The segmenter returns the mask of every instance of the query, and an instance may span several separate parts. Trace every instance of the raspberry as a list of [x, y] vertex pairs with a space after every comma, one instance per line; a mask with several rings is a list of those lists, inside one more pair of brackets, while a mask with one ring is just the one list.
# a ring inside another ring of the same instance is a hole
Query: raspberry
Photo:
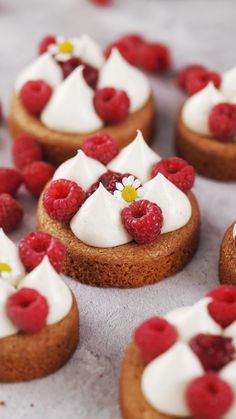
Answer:
[[52, 88], [45, 82], [41, 80], [32, 80], [25, 83], [21, 89], [19, 95], [22, 104], [27, 111], [31, 114], [36, 115], [40, 114], [46, 105], [50, 98], [52, 93]]
[[89, 86], [94, 89], [95, 89], [97, 84], [98, 78], [98, 70], [90, 65], [86, 64], [84, 64], [83, 74], [84, 78]]
[[201, 65], [196, 64], [193, 64], [185, 66], [178, 71], [176, 77], [176, 82], [179, 87], [184, 90], [186, 90], [186, 80], [188, 76], [192, 71], [199, 70], [207, 70]]
[[169, 48], [164, 45], [159, 43], [156, 43], [144, 42], [140, 48], [140, 63], [143, 68], [148, 71], [153, 72], [162, 72], [168, 70], [170, 67], [171, 61]]
[[119, 153], [119, 149], [116, 143], [112, 137], [106, 134], [100, 133], [98, 133], [88, 138], [83, 142], [82, 149], [86, 155], [95, 159], [106, 165]]
[[55, 270], [60, 274], [65, 255], [65, 248], [61, 240], [46, 233], [38, 231], [40, 232], [30, 232], [20, 240], [19, 247], [19, 254], [22, 261], [25, 267], [28, 272], [38, 266], [45, 256], [49, 256], [48, 257], [51, 263]]
[[144, 39], [140, 36], [136, 34], [131, 34], [125, 36], [121, 38], [109, 45], [108, 46], [105, 51], [105, 55], [108, 59], [113, 48], [117, 48], [122, 56], [127, 61], [131, 64], [134, 65], [138, 65], [139, 63], [139, 51], [141, 46], [144, 42]]
[[28, 334], [32, 334], [40, 332], [46, 324], [46, 320], [49, 310], [47, 300], [39, 292], [34, 289], [28, 288], [22, 288], [18, 291], [10, 296], [7, 302], [7, 313], [9, 317], [16, 326], [22, 331]]
[[86, 193], [86, 199], [95, 192], [98, 188], [100, 183], [102, 183], [105, 188], [111, 193], [113, 194], [116, 189], [116, 183], [121, 182], [124, 177], [127, 177], [131, 175], [127, 173], [123, 174], [115, 172], [108, 170], [108, 171], [101, 175], [97, 181], [90, 186]]
[[224, 328], [228, 326], [236, 320], [236, 287], [229, 285], [223, 285], [208, 293], [208, 296], [214, 300], [208, 304], [208, 311], [212, 318]]
[[90, 0], [90, 2], [97, 6], [102, 7], [103, 7], [107, 6], [111, 4], [112, 0]]
[[236, 105], [225, 103], [220, 103], [212, 108], [209, 117], [209, 126], [210, 130], [214, 135], [215, 137], [223, 142], [226, 142], [233, 138], [236, 134]]
[[33, 195], [37, 197], [40, 195], [46, 184], [52, 177], [55, 171], [55, 169], [51, 164], [41, 161], [36, 161], [26, 166], [23, 171], [23, 175], [24, 183], [28, 191]]
[[187, 94], [190, 96], [196, 93], [205, 87], [209, 82], [213, 82], [213, 83], [217, 89], [219, 87], [221, 82], [221, 78], [219, 74], [215, 72], [211, 72], [205, 69], [200, 69], [196, 70], [190, 71], [186, 78], [186, 84], [185, 82], [186, 90]]
[[94, 104], [97, 114], [102, 118], [105, 123], [110, 124], [117, 124], [123, 121], [129, 114], [130, 102], [129, 98], [125, 91], [116, 89], [111, 87], [107, 87], [96, 91], [94, 98]]
[[47, 190], [43, 193], [43, 205], [49, 216], [53, 219], [61, 222], [68, 223], [73, 216], [79, 209], [84, 201], [85, 197], [85, 193], [81, 187], [76, 183], [72, 181], [64, 179], [60, 179], [52, 182]]
[[198, 357], [202, 363], [203, 367], [206, 371], [212, 370], [213, 371], [218, 371], [228, 363], [233, 360], [235, 353], [235, 349], [233, 343], [232, 338], [225, 337], [200, 333], [191, 339], [189, 343], [191, 348]]
[[157, 205], [147, 200], [140, 200], [133, 203], [121, 211], [121, 216], [123, 224], [126, 229], [136, 242], [141, 244], [146, 243], [152, 242], [157, 238], [160, 233], [163, 222], [162, 209]]
[[190, 165], [184, 160], [175, 156], [174, 158], [164, 159], [154, 164], [151, 171], [151, 176], [153, 177], [157, 175], [158, 173], [162, 173], [167, 179], [177, 186], [181, 190], [186, 193], [193, 187], [195, 179], [195, 173], [194, 168]]
[[187, 388], [186, 393], [186, 400], [191, 413], [191, 417], [194, 419], [221, 419], [231, 406], [233, 402], [234, 395], [232, 390], [228, 383], [221, 379], [217, 374], [211, 373], [207, 373], [202, 376], [191, 381]]
[[73, 57], [69, 59], [70, 60], [59, 62], [59, 63], [63, 72], [63, 74], [64, 78], [65, 78], [70, 75], [72, 71], [80, 65], [82, 64], [82, 62], [80, 58], [76, 57]]
[[4, 193], [0, 195], [0, 227], [6, 232], [4, 233], [8, 233], [12, 231], [18, 227], [21, 223], [23, 218], [24, 213], [23, 209], [19, 203], [10, 195], [5, 193]]
[[134, 335], [134, 342], [138, 347], [144, 364], [147, 364], [160, 355], [166, 351], [176, 342], [177, 338], [177, 332], [174, 326], [169, 323], [165, 319], [157, 317], [153, 317], [145, 321], [135, 330]]
[[35, 161], [38, 161], [42, 159], [42, 152], [40, 147], [38, 143], [35, 142], [32, 138], [25, 134], [22, 134], [15, 138], [12, 147], [12, 153], [13, 161], [16, 167], [20, 170], [24, 169], [24, 167], [31, 163]]
[[7, 193], [11, 195], [14, 195], [22, 183], [22, 174], [15, 169], [11, 168], [0, 168], [0, 194], [5, 193]]
[[56, 39], [55, 36], [51, 35], [46, 35], [40, 42], [38, 48], [38, 53], [41, 54], [45, 53], [47, 50], [49, 45], [54, 44], [56, 43]]

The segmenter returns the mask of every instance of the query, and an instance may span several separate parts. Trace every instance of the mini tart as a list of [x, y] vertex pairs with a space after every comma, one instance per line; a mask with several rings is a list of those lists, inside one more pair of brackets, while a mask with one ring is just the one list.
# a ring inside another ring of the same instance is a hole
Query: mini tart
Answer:
[[196, 133], [187, 128], [182, 119], [180, 111], [177, 119], [176, 134], [176, 147], [179, 155], [193, 165], [197, 172], [201, 175], [214, 179], [224, 181], [236, 180], [236, 143], [223, 143], [213, 138]]
[[77, 346], [79, 338], [79, 314], [75, 298], [73, 295], [73, 302], [69, 313], [60, 321], [54, 324], [46, 326], [38, 334], [28, 334], [20, 333], [0, 339], [0, 352], [1, 356], [0, 369], [0, 382], [13, 382], [26, 381], [46, 376], [54, 372], [63, 366], [69, 359], [75, 350]]
[[225, 234], [222, 242], [220, 250], [219, 270], [220, 282], [228, 284], [236, 285], [236, 247], [234, 243], [233, 236], [233, 228], [235, 223], [233, 223], [228, 229]]
[[160, 235], [157, 240], [151, 243], [141, 245], [133, 242], [123, 245], [110, 248], [100, 248], [88, 246], [79, 240], [72, 232], [68, 226], [57, 221], [52, 220], [47, 214], [42, 203], [43, 192], [39, 201], [37, 215], [37, 225], [39, 230], [44, 231], [61, 239], [66, 249], [66, 255], [63, 267], [63, 273], [83, 283], [94, 286], [131, 288], [143, 286], [157, 282], [181, 270], [192, 257], [198, 245], [200, 225], [200, 215], [198, 205], [193, 193], [189, 192], [188, 196], [192, 207], [192, 215], [188, 223], [183, 227], [172, 232]]
[[[83, 134], [70, 134], [52, 130], [48, 128], [37, 118], [29, 114], [22, 106], [18, 97], [15, 94], [12, 98], [9, 120], [10, 131], [13, 138], [24, 133], [31, 136], [42, 146], [45, 158], [54, 164], [57, 165], [72, 157], [81, 146], [84, 140], [94, 132]], [[136, 112], [129, 114], [127, 118], [121, 123], [116, 125], [106, 126], [100, 129], [99, 132], [103, 132], [112, 136], [116, 141], [119, 147], [122, 148], [132, 141], [136, 134], [137, 125], [142, 132], [147, 142], [151, 140], [154, 129], [154, 119], [155, 113], [153, 96], [150, 97], [144, 106]]]
[[133, 342], [129, 347], [126, 353], [122, 364], [120, 380], [120, 404], [122, 416], [125, 419], [174, 419], [174, 417], [165, 415], [159, 412], [152, 407], [145, 399], [141, 390], [141, 386], [140, 386], [142, 374], [145, 367], [143, 362], [141, 359], [138, 348]]

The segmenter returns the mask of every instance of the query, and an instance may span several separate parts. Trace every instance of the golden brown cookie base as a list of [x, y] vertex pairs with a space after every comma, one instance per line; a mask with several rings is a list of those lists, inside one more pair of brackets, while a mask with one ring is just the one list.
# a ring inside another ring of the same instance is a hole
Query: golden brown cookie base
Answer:
[[198, 173], [209, 178], [225, 181], [236, 180], [236, 143], [222, 143], [209, 137], [198, 134], [188, 129], [184, 124], [181, 117], [181, 112], [178, 116], [176, 130], [176, 147], [179, 155], [193, 165]]
[[[49, 129], [41, 123], [39, 119], [26, 112], [20, 102], [18, 96], [13, 96], [11, 106], [9, 120], [9, 126], [13, 139], [20, 134], [26, 133], [33, 137], [42, 146], [45, 159], [57, 165], [74, 156], [76, 152], [81, 146], [85, 138], [93, 133], [87, 133], [82, 135], [78, 134], [69, 134]], [[154, 127], [154, 118], [155, 114], [154, 101], [151, 96], [144, 106], [139, 110], [129, 115], [123, 123], [102, 128], [96, 132], [100, 131], [109, 134], [116, 140], [119, 147], [121, 148], [125, 146], [135, 138], [137, 129], [141, 130], [146, 141], [149, 142], [152, 138]]]
[[219, 270], [220, 280], [222, 283], [236, 285], [236, 247], [233, 240], [233, 227], [235, 223], [233, 223], [228, 229], [225, 234], [221, 245], [220, 253]]
[[13, 382], [26, 381], [46, 376], [54, 372], [63, 366], [71, 357], [77, 346], [79, 338], [79, 315], [76, 301], [73, 295], [73, 303], [70, 311], [66, 317], [59, 322], [45, 327], [39, 333], [31, 335], [20, 333], [16, 335], [0, 338], [0, 382]]
[[145, 399], [141, 390], [141, 379], [144, 368], [144, 365], [139, 354], [139, 351], [136, 345], [133, 342], [129, 347], [126, 353], [122, 364], [120, 380], [120, 406], [123, 419], [175, 419], [171, 416], [168, 416], [161, 413], [154, 409]]
[[60, 238], [64, 244], [66, 249], [66, 255], [63, 270], [65, 274], [79, 281], [90, 285], [108, 287], [138, 287], [154, 283], [181, 270], [192, 257], [198, 245], [200, 221], [200, 216], [197, 202], [193, 194], [190, 192], [189, 197], [192, 208], [192, 216], [188, 223], [182, 228], [172, 232], [160, 235], [157, 240], [149, 244], [142, 245], [132, 242], [124, 245], [111, 248], [98, 248], [89, 246], [77, 239], [68, 226], [59, 222], [52, 220], [47, 214], [42, 204], [42, 195], [39, 201], [37, 215], [37, 221], [38, 229], [46, 232]]

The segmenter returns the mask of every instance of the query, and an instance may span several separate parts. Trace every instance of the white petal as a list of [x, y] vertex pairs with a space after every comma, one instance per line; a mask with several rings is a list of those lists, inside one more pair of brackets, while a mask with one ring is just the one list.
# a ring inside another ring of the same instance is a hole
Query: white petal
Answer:
[[59, 61], [66, 61], [70, 59], [73, 55], [72, 54], [64, 53], [58, 53], [55, 58]]
[[120, 191], [122, 191], [124, 189], [124, 185], [122, 183], [118, 182], [116, 184], [116, 188]]
[[124, 177], [122, 180], [123, 185], [126, 186], [129, 184], [128, 181], [128, 177]]
[[134, 180], [134, 176], [132, 175], [131, 175], [128, 177], [127, 184], [131, 186], [132, 185], [133, 185]]
[[65, 41], [66, 40], [64, 36], [57, 36], [56, 39], [57, 44], [59, 44]]
[[48, 52], [52, 53], [50, 54], [55, 54], [59, 52], [58, 47], [56, 44], [52, 44], [48, 46]]
[[139, 179], [135, 179], [132, 186], [136, 189], [139, 188], [140, 184], [141, 186], [141, 181]]
[[144, 191], [144, 189], [145, 188], [141, 187], [137, 189], [138, 197], [142, 196]]
[[121, 198], [121, 191], [117, 190], [115, 191], [114, 191], [113, 195], [117, 198]]

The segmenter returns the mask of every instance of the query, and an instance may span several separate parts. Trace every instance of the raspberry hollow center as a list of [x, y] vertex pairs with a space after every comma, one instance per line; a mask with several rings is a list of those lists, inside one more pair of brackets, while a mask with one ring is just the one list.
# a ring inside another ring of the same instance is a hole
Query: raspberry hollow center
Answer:
[[135, 201], [138, 195], [137, 190], [132, 186], [128, 185], [127, 187], [126, 185], [122, 191], [122, 198], [127, 202], [131, 202]]

